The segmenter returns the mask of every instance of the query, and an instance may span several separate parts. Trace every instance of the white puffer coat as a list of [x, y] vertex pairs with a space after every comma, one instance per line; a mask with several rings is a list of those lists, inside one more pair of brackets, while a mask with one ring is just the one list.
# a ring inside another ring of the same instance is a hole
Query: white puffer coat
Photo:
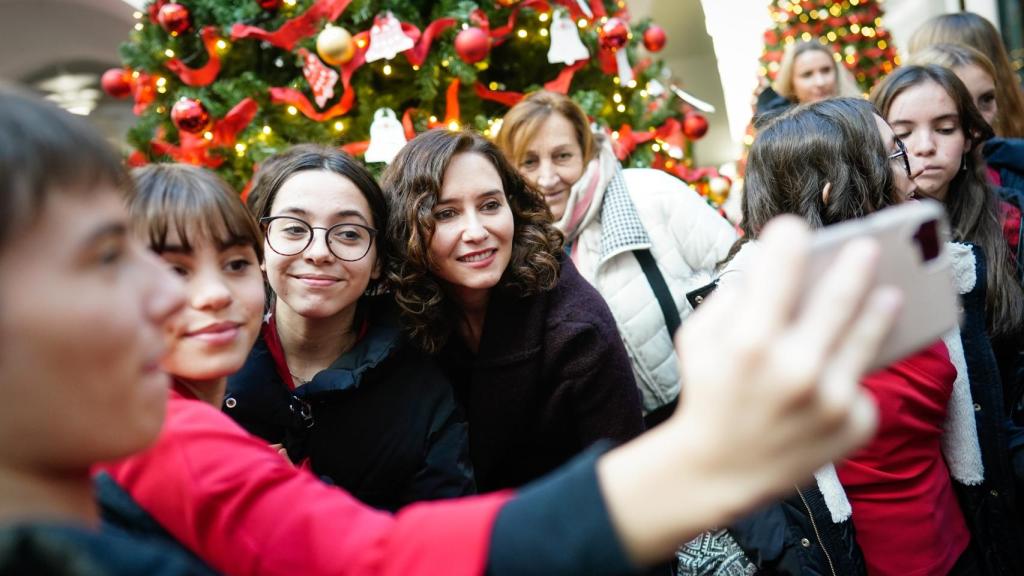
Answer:
[[712, 281], [714, 266], [725, 257], [736, 238], [735, 229], [684, 182], [660, 170], [648, 169], [625, 169], [610, 182], [604, 196], [600, 216], [584, 228], [574, 241], [573, 258], [579, 270], [606, 300], [613, 314], [630, 357], [646, 413], [675, 399], [679, 392], [678, 372], [672, 341], [657, 299], [632, 250], [650, 249], [668, 286], [683, 322], [692, 309], [685, 297], [686, 293]]

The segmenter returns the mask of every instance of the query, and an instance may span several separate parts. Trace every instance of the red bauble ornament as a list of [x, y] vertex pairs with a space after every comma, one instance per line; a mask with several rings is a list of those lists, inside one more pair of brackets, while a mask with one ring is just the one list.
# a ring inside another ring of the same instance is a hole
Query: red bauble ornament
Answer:
[[269, 11], [273, 11], [278, 9], [282, 5], [282, 0], [258, 0], [258, 3], [262, 9]]
[[476, 27], [470, 27], [459, 32], [454, 41], [454, 48], [458, 56], [464, 61], [471, 64], [481, 61], [487, 56], [490, 46], [490, 39], [488, 34], [481, 29]]
[[174, 104], [171, 110], [170, 115], [172, 121], [177, 128], [182, 131], [194, 134], [201, 132], [207, 128], [210, 123], [210, 116], [204, 105], [200, 101], [187, 98], [183, 98]]
[[126, 98], [131, 95], [132, 89], [130, 79], [130, 72], [122, 68], [112, 68], [104, 72], [100, 79], [101, 87], [105, 93], [115, 98], [121, 99]]
[[666, 43], [667, 37], [664, 29], [659, 26], [651, 24], [643, 33], [643, 42], [646, 49], [651, 52], [658, 52], [662, 50]]
[[163, 5], [159, 10], [157, 19], [161, 26], [172, 36], [176, 36], [188, 30], [191, 26], [189, 10], [184, 6], [175, 2], [170, 2]]
[[598, 29], [599, 43], [602, 48], [608, 50], [615, 51], [627, 45], [629, 40], [630, 30], [625, 21], [616, 17], [611, 17]]
[[691, 140], [696, 140], [702, 138], [706, 133], [708, 129], [708, 121], [701, 113], [690, 111], [685, 114], [683, 124], [683, 132], [686, 137]]
[[169, 0], [153, 0], [153, 2], [149, 5], [148, 10], [148, 15], [151, 22], [155, 24], [159, 23], [158, 19], [158, 15], [159, 11]]

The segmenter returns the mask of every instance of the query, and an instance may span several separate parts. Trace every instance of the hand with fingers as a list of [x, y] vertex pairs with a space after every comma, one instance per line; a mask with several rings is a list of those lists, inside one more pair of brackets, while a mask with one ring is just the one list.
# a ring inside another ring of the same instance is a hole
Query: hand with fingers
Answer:
[[641, 564], [659, 559], [699, 531], [723, 524], [810, 477], [814, 470], [870, 440], [877, 420], [875, 403], [859, 384], [896, 318], [901, 296], [895, 289], [873, 285], [879, 248], [873, 240], [858, 240], [847, 245], [832, 266], [806, 293], [802, 293], [811, 235], [801, 220], [782, 217], [768, 226], [761, 236], [761, 257], [742, 281], [723, 287], [692, 315], [675, 338], [685, 399], [670, 420], [639, 439], [607, 454], [598, 464], [599, 476], [612, 519], [632, 557]]

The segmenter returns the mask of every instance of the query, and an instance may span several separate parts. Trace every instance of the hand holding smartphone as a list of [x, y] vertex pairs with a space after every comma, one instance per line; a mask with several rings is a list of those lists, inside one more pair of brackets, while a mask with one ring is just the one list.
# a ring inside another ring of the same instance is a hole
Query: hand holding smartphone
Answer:
[[951, 256], [945, 246], [950, 237], [944, 209], [937, 201], [926, 200], [901, 204], [878, 212], [861, 219], [844, 222], [816, 231], [804, 280], [805, 292], [823, 273], [845, 243], [857, 238], [871, 237], [879, 242], [881, 249], [875, 284], [897, 287], [903, 294], [903, 304], [892, 331], [883, 343], [872, 368], [884, 367], [933, 343], [958, 324], [958, 298], [953, 279]]

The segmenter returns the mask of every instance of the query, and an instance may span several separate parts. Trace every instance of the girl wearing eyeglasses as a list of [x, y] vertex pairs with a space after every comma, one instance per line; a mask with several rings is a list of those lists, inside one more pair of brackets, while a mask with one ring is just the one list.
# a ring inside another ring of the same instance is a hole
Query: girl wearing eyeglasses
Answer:
[[449, 383], [430, 359], [407, 343], [400, 332], [390, 295], [375, 296], [387, 257], [387, 242], [382, 241], [388, 213], [382, 193], [371, 175], [353, 158], [328, 147], [301, 144], [266, 160], [256, 177], [247, 203], [264, 230], [264, 269], [269, 290], [269, 304], [260, 335], [243, 368], [229, 380], [222, 409], [250, 432], [280, 446], [292, 462], [310, 466], [313, 472], [344, 488], [372, 506], [393, 511], [411, 502], [458, 496], [474, 492], [465, 425], [457, 412]]
[[[933, 198], [943, 203], [949, 215], [954, 239], [978, 245], [984, 252], [987, 266], [986, 280], [988, 288], [985, 306], [988, 332], [998, 363], [999, 373], [993, 377], [1001, 380], [1007, 411], [1020, 412], [1020, 400], [1024, 397], [1024, 292], [1021, 285], [1020, 250], [1021, 212], [1000, 198], [988, 179], [986, 164], [982, 157], [982, 144], [992, 136], [992, 130], [975, 107], [970, 93], [954, 72], [942, 65], [904, 66], [885, 79], [875, 90], [871, 99], [907, 146], [912, 164], [918, 167], [914, 180], [919, 194]], [[1024, 460], [1017, 474], [1024, 478]], [[1024, 439], [1013, 443], [1024, 445]]]

